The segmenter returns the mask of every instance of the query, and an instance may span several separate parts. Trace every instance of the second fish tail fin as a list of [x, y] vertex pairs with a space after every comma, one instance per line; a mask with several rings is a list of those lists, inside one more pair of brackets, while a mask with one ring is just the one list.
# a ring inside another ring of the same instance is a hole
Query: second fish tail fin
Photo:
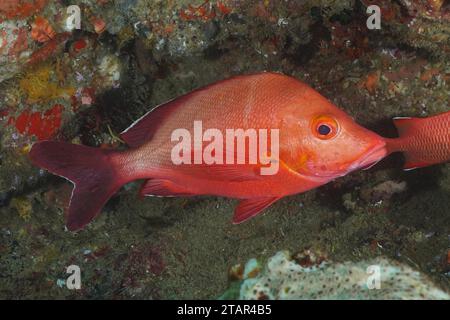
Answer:
[[44, 141], [34, 144], [30, 152], [30, 157], [33, 164], [47, 170], [52, 173], [65, 178], [73, 183], [74, 187], [70, 201], [69, 207], [66, 213], [66, 226], [71, 231], [75, 231], [81, 229], [99, 214], [102, 208], [108, 200], [126, 181], [118, 175], [111, 160], [111, 156], [114, 151], [55, 141]]

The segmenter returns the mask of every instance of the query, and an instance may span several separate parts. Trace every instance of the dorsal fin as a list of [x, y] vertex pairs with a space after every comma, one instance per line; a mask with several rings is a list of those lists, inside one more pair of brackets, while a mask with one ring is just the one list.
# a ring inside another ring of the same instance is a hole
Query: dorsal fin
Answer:
[[396, 127], [400, 137], [407, 135], [410, 131], [415, 129], [421, 121], [422, 120], [421, 118], [403, 117], [397, 117], [393, 119], [393, 121]]
[[181, 105], [183, 101], [180, 101], [176, 100], [172, 100], [166, 103], [159, 105], [151, 110], [145, 114], [120, 134], [120, 137], [131, 147], [137, 147], [148, 141], [152, 138], [158, 127], [177, 107]]
[[[200, 94], [205, 93], [212, 88], [217, 87], [223, 88], [221, 87], [225, 84], [234, 81], [240, 78], [250, 78], [254, 76], [260, 76], [260, 74], [254, 74], [252, 75], [241, 75], [222, 80], [194, 90], [184, 95], [157, 106], [137, 120], [129, 127], [120, 134], [121, 138], [131, 147], [137, 147], [150, 140], [153, 136], [161, 124], [166, 120], [168, 116], [178, 108], [183, 106], [188, 100]], [[275, 73], [264, 73], [268, 76], [273, 76], [282, 77], [282, 75]]]

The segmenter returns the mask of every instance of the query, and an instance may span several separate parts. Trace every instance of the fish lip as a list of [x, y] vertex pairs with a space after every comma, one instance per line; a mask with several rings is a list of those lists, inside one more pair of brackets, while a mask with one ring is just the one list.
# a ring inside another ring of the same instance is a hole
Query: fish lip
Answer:
[[380, 140], [377, 144], [372, 147], [361, 159], [359, 159], [352, 164], [350, 166], [348, 172], [351, 172], [358, 169], [365, 168], [369, 168], [371, 167], [383, 159], [388, 153], [386, 146], [386, 142], [384, 140]]

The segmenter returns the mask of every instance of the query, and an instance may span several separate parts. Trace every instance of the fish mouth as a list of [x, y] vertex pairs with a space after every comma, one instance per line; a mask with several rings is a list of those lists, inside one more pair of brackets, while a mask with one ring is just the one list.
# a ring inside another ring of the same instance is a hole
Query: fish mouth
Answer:
[[340, 170], [336, 171], [326, 174], [320, 174], [316, 173], [312, 175], [308, 175], [310, 179], [323, 183], [325, 181], [329, 181], [339, 177], [341, 177], [359, 169], [363, 169], [365, 170], [370, 168], [376, 164], [389, 154], [386, 147], [386, 142], [380, 137], [375, 144], [374, 144], [365, 151], [363, 155], [356, 160], [352, 162], [347, 163], [346, 165], [342, 166]]
[[356, 161], [348, 167], [348, 172], [354, 171], [358, 169], [362, 169], [367, 170], [375, 165], [385, 157], [387, 156], [388, 152], [386, 146], [386, 142], [382, 140], [368, 150], [364, 156]]

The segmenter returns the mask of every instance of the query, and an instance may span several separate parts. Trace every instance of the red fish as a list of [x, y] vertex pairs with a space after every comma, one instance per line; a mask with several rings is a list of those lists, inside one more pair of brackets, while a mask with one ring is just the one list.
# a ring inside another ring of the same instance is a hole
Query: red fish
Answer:
[[[214, 195], [240, 199], [233, 218], [233, 223], [239, 223], [253, 217], [282, 197], [307, 191], [325, 184], [336, 178], [358, 169], [372, 165], [387, 155], [386, 142], [382, 137], [358, 125], [347, 115], [310, 87], [294, 78], [274, 73], [262, 73], [231, 78], [197, 90], [160, 106], [148, 113], [120, 135], [130, 148], [124, 151], [107, 150], [55, 141], [47, 141], [36, 143], [29, 154], [34, 164], [69, 180], [75, 185], [66, 217], [68, 230], [79, 230], [92, 220], [111, 196], [123, 185], [134, 180], [145, 179], [140, 192], [142, 195], [175, 196]], [[227, 130], [242, 129], [247, 135], [239, 146], [233, 135], [229, 141], [226, 136]], [[258, 141], [257, 162], [253, 161], [250, 150], [252, 142]], [[261, 134], [255, 139], [251, 133]], [[180, 164], [180, 157], [185, 162]]]
[[394, 122], [400, 135], [398, 139], [386, 139], [387, 145], [389, 152], [404, 152], [406, 160], [405, 169], [409, 170], [422, 167], [445, 162], [450, 161], [450, 111], [438, 115], [426, 118], [395, 118]]

